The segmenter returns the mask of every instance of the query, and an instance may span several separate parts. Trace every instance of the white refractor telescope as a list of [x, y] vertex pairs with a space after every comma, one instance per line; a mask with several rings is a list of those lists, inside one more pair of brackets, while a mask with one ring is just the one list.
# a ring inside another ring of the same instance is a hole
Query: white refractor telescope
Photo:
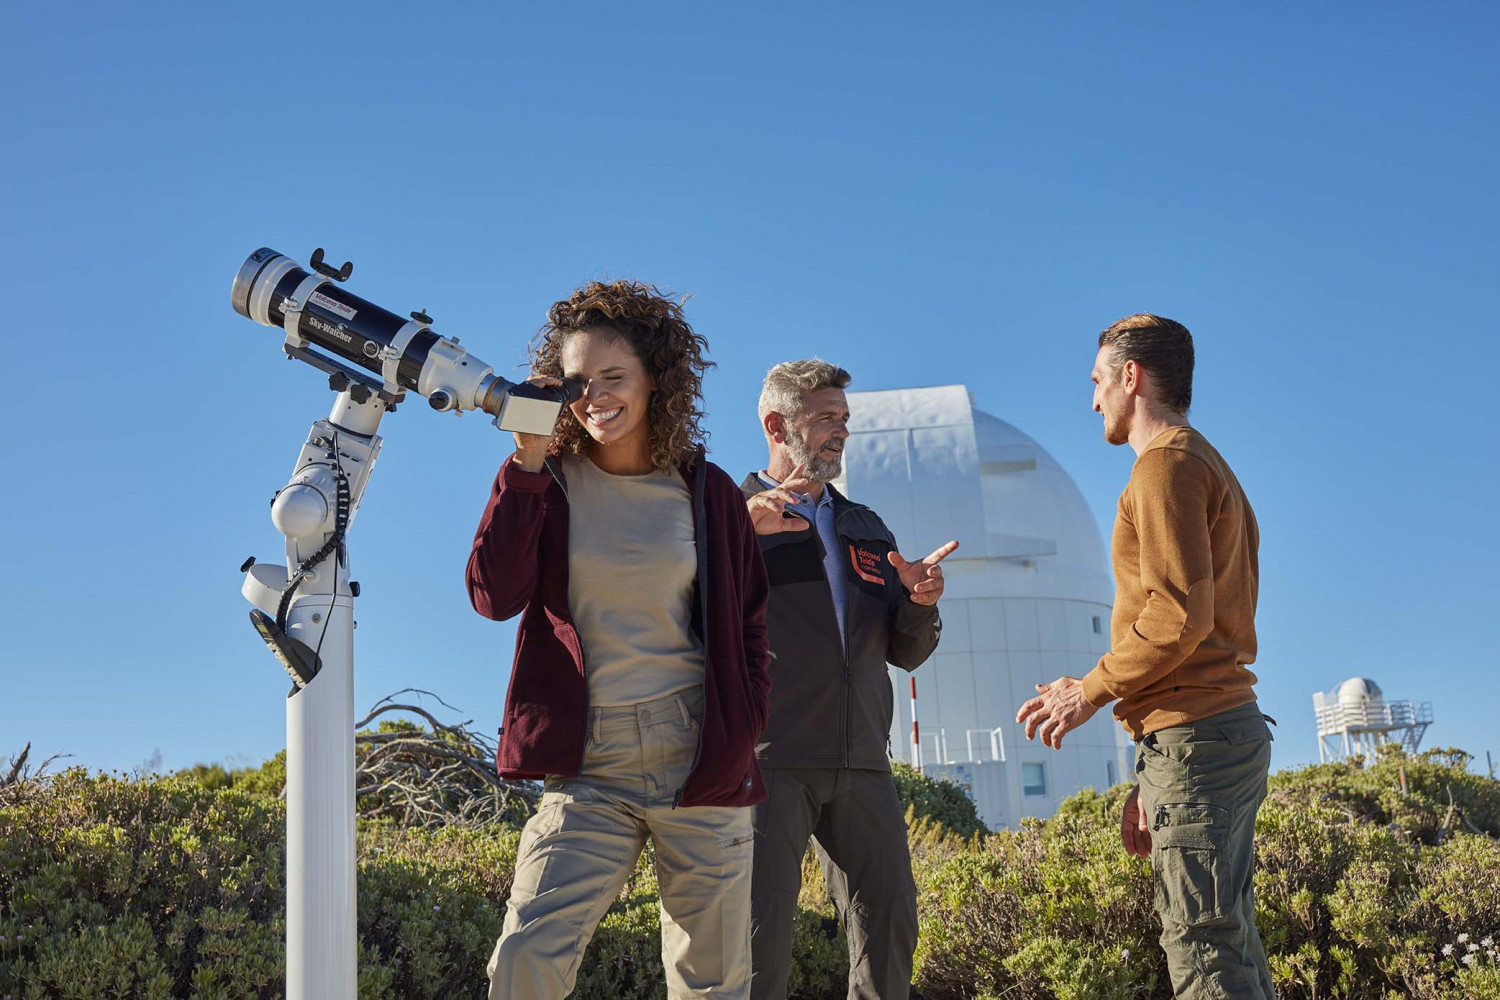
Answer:
[[551, 435], [562, 406], [580, 394], [577, 382], [546, 388], [503, 380], [487, 364], [431, 329], [432, 319], [418, 310], [405, 319], [343, 289], [353, 265], [334, 270], [316, 250], [307, 269], [274, 249], [260, 248], [247, 259], [234, 279], [231, 304], [242, 316], [285, 331], [284, 352], [327, 373], [336, 398], [330, 415], [314, 422], [289, 479], [272, 502], [272, 521], [285, 538], [285, 564], [245, 562], [242, 592], [252, 605], [251, 622], [294, 682], [287, 696], [286, 997], [290, 1000], [355, 1000], [356, 980], [355, 786], [353, 679], [353, 603], [360, 590], [350, 579], [345, 537], [382, 444], [376, 432], [382, 416], [413, 391], [439, 411], [483, 410], [501, 430]]

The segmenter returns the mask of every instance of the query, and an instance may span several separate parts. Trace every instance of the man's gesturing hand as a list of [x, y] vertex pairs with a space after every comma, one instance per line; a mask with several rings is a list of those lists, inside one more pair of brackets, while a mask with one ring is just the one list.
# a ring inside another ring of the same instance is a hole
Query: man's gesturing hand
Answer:
[[908, 562], [895, 550], [889, 551], [888, 558], [897, 571], [899, 579], [910, 595], [910, 600], [921, 605], [935, 605], [944, 590], [944, 581], [939, 563], [959, 547], [958, 541], [949, 541], [918, 562]]
[[1129, 794], [1124, 804], [1121, 825], [1121, 838], [1127, 854], [1149, 859], [1152, 841], [1147, 818], [1139, 803], [1139, 784]]
[[1082, 684], [1078, 678], [1063, 676], [1048, 684], [1035, 685], [1040, 695], [1025, 702], [1017, 714], [1017, 723], [1026, 723], [1025, 735], [1029, 741], [1040, 731], [1042, 744], [1060, 750], [1063, 737], [1092, 717], [1098, 709], [1084, 698]]
[[807, 519], [800, 517], [783, 517], [787, 504], [797, 505], [801, 502], [794, 494], [805, 494], [812, 484], [806, 477], [804, 465], [799, 464], [780, 485], [752, 496], [746, 503], [756, 534], [765, 535], [789, 531], [804, 531], [812, 527]]

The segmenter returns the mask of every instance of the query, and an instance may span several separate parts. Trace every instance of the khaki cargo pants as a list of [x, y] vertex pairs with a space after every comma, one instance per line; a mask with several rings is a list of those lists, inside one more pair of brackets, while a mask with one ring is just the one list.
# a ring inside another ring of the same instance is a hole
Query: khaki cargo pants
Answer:
[[1265, 953], [1256, 928], [1253, 895], [1253, 835], [1257, 812], [1266, 792], [1272, 735], [1257, 704], [1252, 703], [1196, 722], [1155, 731], [1137, 743], [1136, 764], [1140, 806], [1149, 820], [1152, 840], [1151, 859], [1156, 887], [1155, 907], [1162, 924], [1161, 944], [1166, 954], [1174, 993], [1179, 1000], [1274, 999]]
[[631, 874], [649, 836], [654, 843], [660, 892], [662, 951], [669, 998], [746, 998], [750, 982], [750, 887], [753, 846], [752, 810], [747, 807], [675, 807], [672, 801], [694, 763], [703, 703], [701, 687], [635, 706], [592, 708], [581, 775], [570, 779], [548, 779], [538, 810], [523, 830], [503, 931], [488, 965], [491, 1000], [561, 1000], [573, 990], [581, 958], [597, 926]]

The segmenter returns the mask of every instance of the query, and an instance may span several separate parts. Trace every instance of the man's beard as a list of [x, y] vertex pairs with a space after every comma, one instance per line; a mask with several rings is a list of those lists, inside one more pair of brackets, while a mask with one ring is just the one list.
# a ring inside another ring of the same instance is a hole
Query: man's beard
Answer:
[[1122, 445], [1129, 442], [1129, 424], [1126, 418], [1118, 416], [1111, 418], [1106, 416], [1104, 423], [1104, 437], [1107, 443], [1114, 445]]
[[803, 465], [806, 478], [812, 481], [825, 484], [837, 479], [841, 472], [842, 451], [830, 458], [824, 457], [810, 449], [804, 436], [794, 430], [787, 435], [786, 445], [788, 453], [794, 465]]

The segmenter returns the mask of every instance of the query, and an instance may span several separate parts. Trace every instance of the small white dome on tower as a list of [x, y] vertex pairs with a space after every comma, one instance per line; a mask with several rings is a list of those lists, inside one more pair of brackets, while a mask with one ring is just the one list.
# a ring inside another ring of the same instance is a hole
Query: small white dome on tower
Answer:
[[1383, 700], [1382, 692], [1378, 684], [1368, 678], [1356, 677], [1347, 680], [1341, 684], [1338, 690], [1338, 700], [1341, 705], [1362, 705]]
[[1376, 759], [1381, 743], [1399, 744], [1408, 754], [1416, 753], [1432, 718], [1431, 703], [1402, 699], [1387, 700], [1378, 684], [1367, 678], [1355, 677], [1345, 681], [1333, 690], [1315, 693], [1313, 699], [1318, 729], [1320, 762], [1341, 761], [1357, 755], [1367, 763]]

